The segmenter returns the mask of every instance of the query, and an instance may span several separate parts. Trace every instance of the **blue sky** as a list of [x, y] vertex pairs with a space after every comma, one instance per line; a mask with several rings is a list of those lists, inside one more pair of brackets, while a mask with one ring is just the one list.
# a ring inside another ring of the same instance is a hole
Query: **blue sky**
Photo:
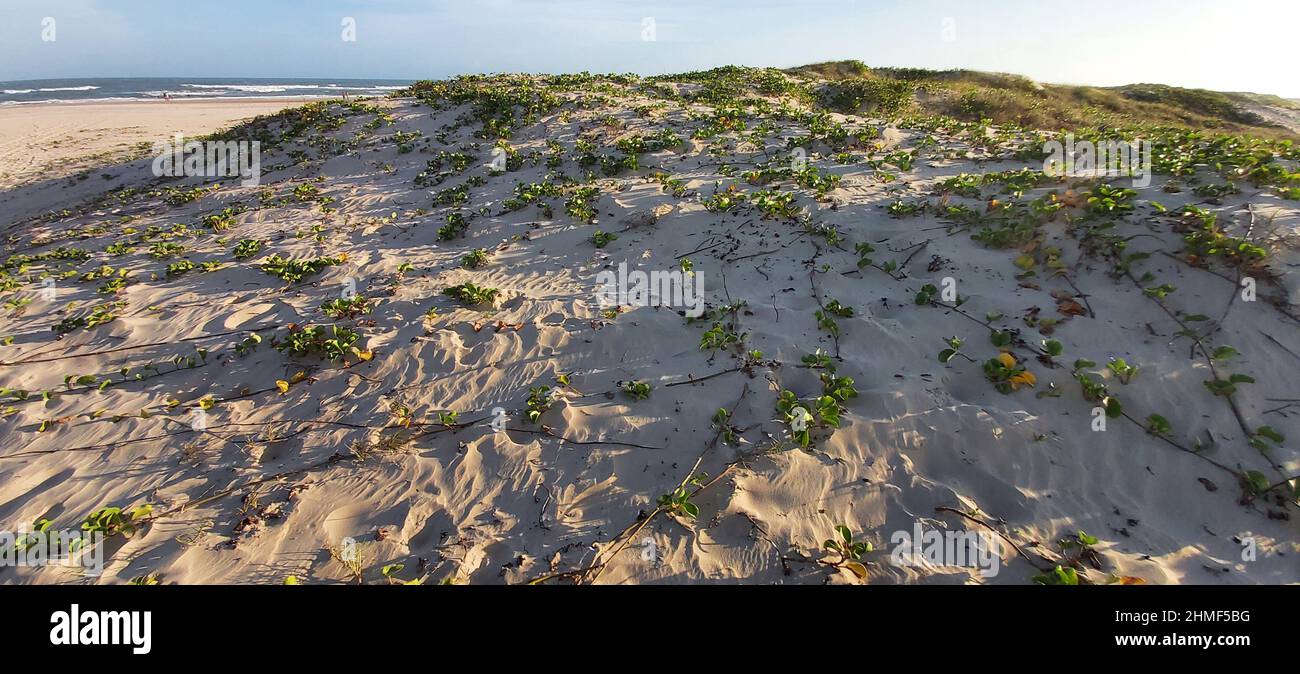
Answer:
[[[729, 64], [787, 66], [829, 59], [856, 58], [877, 66], [955, 67], [1021, 73], [1043, 81], [1105, 85], [1152, 82], [1226, 90], [1246, 90], [1300, 97], [1296, 36], [1300, 20], [1300, 0], [1011, 0], [982, 2], [971, 0], [509, 0], [0, 0], [0, 80], [73, 77], [281, 77], [434, 78], [468, 72], [673, 72]], [[356, 42], [342, 40], [344, 16], [356, 19]], [[55, 41], [42, 41], [42, 19], [55, 19]], [[653, 18], [655, 41], [642, 40], [646, 18]]]

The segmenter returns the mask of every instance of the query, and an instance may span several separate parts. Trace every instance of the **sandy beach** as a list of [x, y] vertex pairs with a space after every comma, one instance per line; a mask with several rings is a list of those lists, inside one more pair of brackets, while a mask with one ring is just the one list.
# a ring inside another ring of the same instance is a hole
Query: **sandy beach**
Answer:
[[70, 175], [94, 166], [107, 166], [140, 153], [140, 145], [169, 140], [175, 132], [197, 137], [230, 126], [239, 121], [262, 114], [268, 114], [306, 101], [298, 98], [261, 98], [257, 99], [199, 100], [32, 104], [0, 106], [0, 190], [37, 179], [46, 180]]
[[[74, 529], [101, 507], [140, 508], [132, 534], [109, 537], [105, 573], [93, 579], [69, 568], [0, 569], [0, 583], [122, 583], [146, 577], [169, 583], [507, 583], [1024, 584], [1063, 565], [1090, 583], [1253, 584], [1297, 581], [1297, 509], [1271, 487], [1300, 471], [1295, 383], [1300, 346], [1291, 240], [1300, 221], [1299, 203], [1244, 180], [1211, 198], [1195, 187], [1225, 182], [1207, 170], [1195, 181], [1163, 175], [1114, 199], [1103, 222], [1095, 204], [1130, 181], [1044, 177], [1042, 160], [1015, 156], [1032, 139], [1017, 131], [955, 125], [902, 125], [869, 115], [777, 111], [780, 97], [745, 90], [764, 105], [738, 111], [686, 97], [702, 85], [602, 81], [598, 96], [581, 84], [500, 90], [538, 104], [495, 119], [484, 97], [318, 104], [228, 136], [276, 138], [262, 150], [260, 185], [224, 178], [155, 176], [139, 144], [213, 132], [299, 103], [287, 99], [0, 107], [0, 199], [8, 301], [0, 317], [0, 522]], [[995, 545], [997, 572], [899, 555], [899, 541], [923, 531], [970, 533]], [[600, 302], [604, 280], [630, 270], [698, 281], [703, 301]], [[1264, 261], [1236, 264], [1188, 251], [1186, 204], [1213, 213], [1225, 233], [1273, 251]], [[853, 564], [824, 543], [871, 542]], [[508, 141], [483, 137], [486, 119], [512, 127]], [[1234, 393], [1215, 395], [1205, 383], [1238, 374]], [[1249, 301], [1239, 295], [1242, 276], [1259, 281]], [[969, 174], [1003, 176], [968, 185]]]

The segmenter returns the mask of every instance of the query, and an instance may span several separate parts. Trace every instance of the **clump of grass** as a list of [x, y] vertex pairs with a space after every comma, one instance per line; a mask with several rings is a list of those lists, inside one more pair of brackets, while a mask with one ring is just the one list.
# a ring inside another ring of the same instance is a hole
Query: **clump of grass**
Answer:
[[834, 82], [823, 88], [819, 95], [821, 104], [835, 111], [847, 114], [869, 114], [884, 117], [895, 116], [907, 110], [911, 105], [916, 85], [910, 81], [873, 78], [855, 78]]

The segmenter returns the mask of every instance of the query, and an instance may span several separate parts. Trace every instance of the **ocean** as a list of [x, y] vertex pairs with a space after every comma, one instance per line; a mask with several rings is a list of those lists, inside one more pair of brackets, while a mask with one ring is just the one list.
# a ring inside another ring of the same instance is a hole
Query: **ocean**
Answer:
[[301, 79], [285, 78], [266, 79], [254, 78], [76, 78], [34, 80], [0, 81], [0, 105], [65, 102], [160, 100], [166, 93], [176, 100], [270, 97], [336, 98], [346, 93], [350, 95], [382, 96], [410, 84], [410, 80]]

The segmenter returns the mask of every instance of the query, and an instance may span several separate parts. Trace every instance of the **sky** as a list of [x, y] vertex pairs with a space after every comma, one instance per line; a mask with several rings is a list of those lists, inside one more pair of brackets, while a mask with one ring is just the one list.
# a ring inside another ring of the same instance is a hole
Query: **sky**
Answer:
[[[1110, 85], [1144, 82], [1300, 97], [1299, 53], [1300, 0], [1028, 0], [628, 0], [0, 0], [0, 80], [101, 77], [288, 77], [424, 79], [479, 72], [630, 72], [652, 74], [701, 69], [728, 64], [784, 67], [825, 60], [858, 59], [872, 66], [963, 68], [1023, 74], [1044, 82]], [[350, 24], [356, 40], [344, 39]]]

